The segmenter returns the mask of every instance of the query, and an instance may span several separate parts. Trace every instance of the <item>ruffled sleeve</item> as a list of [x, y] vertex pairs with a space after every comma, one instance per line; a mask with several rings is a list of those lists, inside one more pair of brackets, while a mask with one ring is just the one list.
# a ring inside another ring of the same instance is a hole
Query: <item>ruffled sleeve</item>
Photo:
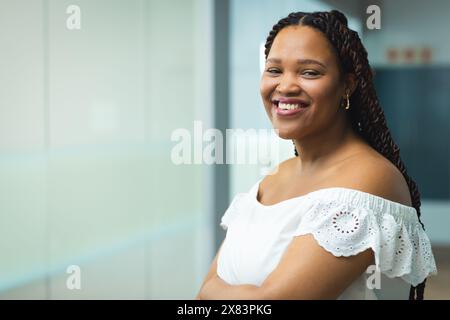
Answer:
[[355, 255], [369, 248], [373, 249], [377, 269], [390, 278], [399, 277], [414, 286], [422, 282], [428, 275], [437, 273], [435, 261], [432, 252], [430, 242], [419, 221], [415, 209], [371, 194], [356, 190], [341, 188], [330, 188], [325, 192], [317, 193], [306, 213], [295, 231], [295, 235], [312, 234], [320, 246], [336, 256], [348, 256]]
[[242, 197], [245, 196], [245, 193], [239, 193], [235, 195], [235, 196], [227, 209], [221, 219], [220, 226], [225, 230], [227, 230], [229, 226], [235, 218], [239, 213], [238, 206], [238, 204]]

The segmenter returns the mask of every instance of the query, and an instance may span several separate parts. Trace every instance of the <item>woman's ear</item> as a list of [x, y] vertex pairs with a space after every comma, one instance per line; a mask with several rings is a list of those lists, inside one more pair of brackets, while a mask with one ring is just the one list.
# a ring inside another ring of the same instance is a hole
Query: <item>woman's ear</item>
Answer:
[[345, 77], [345, 93], [349, 92], [349, 96], [351, 96], [355, 90], [357, 85], [356, 78], [355, 74], [351, 73], [348, 73]]

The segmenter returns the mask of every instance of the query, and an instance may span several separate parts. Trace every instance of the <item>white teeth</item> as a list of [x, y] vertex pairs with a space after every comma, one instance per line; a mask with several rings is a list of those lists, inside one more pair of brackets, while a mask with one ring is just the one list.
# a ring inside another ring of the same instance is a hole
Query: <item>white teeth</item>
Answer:
[[300, 108], [300, 105], [296, 104], [285, 104], [280, 102], [278, 106], [280, 109], [287, 110], [291, 110]]

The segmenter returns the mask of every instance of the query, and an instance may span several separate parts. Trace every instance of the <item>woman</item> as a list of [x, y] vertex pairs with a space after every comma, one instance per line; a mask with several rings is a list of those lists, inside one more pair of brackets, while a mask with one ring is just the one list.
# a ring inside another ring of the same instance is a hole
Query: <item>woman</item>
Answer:
[[329, 12], [292, 13], [274, 26], [266, 41], [266, 66], [261, 82], [261, 94], [268, 117], [282, 139], [292, 139], [295, 146], [295, 157], [280, 164], [274, 173], [257, 182], [249, 192], [236, 195], [221, 221], [221, 226], [227, 230], [227, 234], [196, 299], [407, 299], [423, 299], [426, 276], [437, 272], [429, 240], [420, 221], [420, 196], [416, 183], [409, 177], [399, 154], [399, 149], [392, 139], [376, 95], [366, 51], [356, 32], [348, 29], [346, 17], [337, 10]]

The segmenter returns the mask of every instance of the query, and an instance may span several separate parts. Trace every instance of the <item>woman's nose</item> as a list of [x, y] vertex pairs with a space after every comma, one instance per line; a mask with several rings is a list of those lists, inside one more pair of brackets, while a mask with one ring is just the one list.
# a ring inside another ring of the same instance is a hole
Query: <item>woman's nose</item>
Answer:
[[281, 95], [285, 95], [290, 94], [297, 93], [302, 90], [301, 89], [296, 77], [296, 76], [289, 74], [285, 74], [281, 77], [279, 85], [277, 86], [277, 90]]

